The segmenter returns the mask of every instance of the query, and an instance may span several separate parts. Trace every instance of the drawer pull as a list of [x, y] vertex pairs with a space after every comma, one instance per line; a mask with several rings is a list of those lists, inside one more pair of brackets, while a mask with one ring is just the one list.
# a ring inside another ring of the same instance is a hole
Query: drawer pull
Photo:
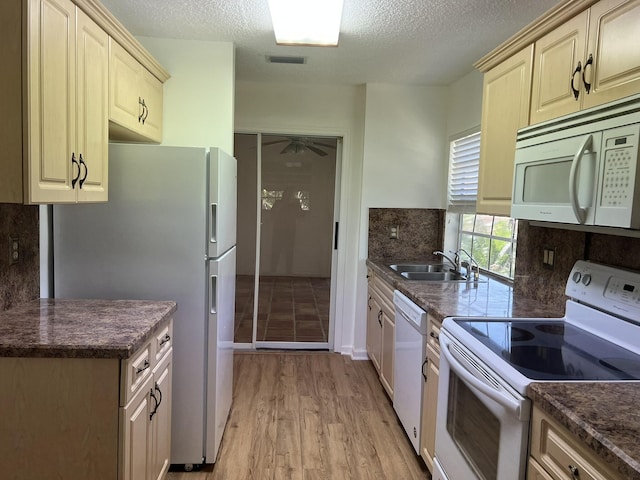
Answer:
[[569, 465], [568, 468], [571, 475], [573, 479], [579, 479], [579, 472], [578, 468], [572, 465]]
[[150, 365], [149, 361], [145, 359], [144, 364], [136, 369], [136, 375], [138, 375], [149, 368], [150, 366]]
[[159, 344], [161, 346], [162, 346], [171, 340], [171, 338], [169, 334], [166, 334], [162, 339]]
[[439, 341], [439, 335], [432, 331], [431, 331], [429, 335], [431, 336], [429, 337], [431, 337], [437, 341]]

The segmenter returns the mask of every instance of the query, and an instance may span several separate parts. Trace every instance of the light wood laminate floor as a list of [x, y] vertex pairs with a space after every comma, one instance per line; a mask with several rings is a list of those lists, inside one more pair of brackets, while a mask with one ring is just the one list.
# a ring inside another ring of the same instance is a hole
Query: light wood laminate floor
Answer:
[[272, 479], [329, 480], [351, 479], [392, 480], [431, 479], [422, 460], [416, 455], [399, 422], [370, 362], [366, 361], [353, 361], [348, 357], [333, 353], [287, 352], [251, 353], [238, 352], [234, 360], [234, 401], [217, 463], [196, 472], [185, 473], [176, 471], [168, 473], [167, 480], [268, 480]]

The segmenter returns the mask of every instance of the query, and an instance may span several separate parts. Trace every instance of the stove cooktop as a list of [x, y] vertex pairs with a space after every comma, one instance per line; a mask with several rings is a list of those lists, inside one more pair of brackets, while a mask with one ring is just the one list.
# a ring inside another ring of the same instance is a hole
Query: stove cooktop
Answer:
[[547, 320], [491, 319], [487, 320], [456, 318], [454, 322], [529, 379], [545, 381], [554, 380], [565, 381], [570, 380], [593, 381], [621, 381], [640, 380], [640, 355], [630, 351], [565, 321]]

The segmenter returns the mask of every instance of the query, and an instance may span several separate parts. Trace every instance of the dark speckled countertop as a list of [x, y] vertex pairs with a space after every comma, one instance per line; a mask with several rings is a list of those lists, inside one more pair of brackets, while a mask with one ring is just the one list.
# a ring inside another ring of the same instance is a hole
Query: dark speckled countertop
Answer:
[[535, 300], [521, 297], [515, 294], [510, 286], [490, 278], [485, 282], [434, 282], [412, 281], [406, 280], [388, 267], [389, 261], [379, 261], [368, 259], [367, 264], [373, 271], [387, 282], [410, 298], [417, 304], [440, 320], [448, 316], [533, 317], [562, 317], [564, 312]]
[[[575, 383], [535, 383], [528, 388], [529, 395], [534, 403], [561, 423], [606, 463], [618, 470], [625, 479], [640, 479], [640, 411], [637, 406], [640, 399], [640, 383]], [[386, 266], [391, 262], [368, 259], [366, 264], [374, 273], [405, 294], [423, 308], [440, 320], [448, 316], [527, 317], [551, 318], [564, 316], [564, 312], [538, 301], [520, 297], [507, 285], [491, 279], [483, 283], [440, 283], [408, 281]]]
[[30, 302], [0, 313], [0, 357], [39, 357], [128, 358], [177, 310], [176, 302], [166, 301], [41, 299]]
[[640, 412], [638, 408], [640, 397], [640, 383], [575, 383], [533, 383], [528, 388], [528, 395], [534, 403], [565, 427], [607, 463], [619, 472], [622, 478], [640, 480]]

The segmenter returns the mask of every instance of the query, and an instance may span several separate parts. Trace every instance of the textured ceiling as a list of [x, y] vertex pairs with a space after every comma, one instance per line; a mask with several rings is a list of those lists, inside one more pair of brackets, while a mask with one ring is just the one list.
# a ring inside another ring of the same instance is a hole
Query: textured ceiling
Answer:
[[[345, 0], [339, 47], [303, 47], [277, 46], [272, 32], [267, 0], [102, 0], [104, 5], [136, 36], [144, 36], [233, 42], [236, 46], [236, 76], [237, 80], [271, 82], [302, 82], [339, 84], [386, 83], [447, 85], [472, 70], [472, 64], [530, 22], [560, 2], [553, 0]], [[266, 55], [307, 57], [306, 65], [268, 64]]]

